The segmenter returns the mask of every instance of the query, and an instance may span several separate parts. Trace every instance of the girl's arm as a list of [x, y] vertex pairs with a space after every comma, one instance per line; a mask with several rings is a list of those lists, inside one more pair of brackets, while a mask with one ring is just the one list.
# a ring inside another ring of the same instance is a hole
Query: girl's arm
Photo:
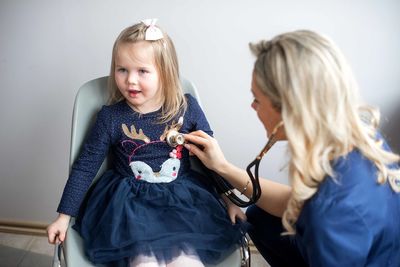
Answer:
[[64, 242], [66, 233], [71, 216], [76, 216], [78, 212], [81, 203], [91, 183], [108, 152], [110, 143], [110, 132], [108, 124], [111, 121], [110, 116], [110, 112], [106, 111], [107, 107], [104, 106], [98, 113], [95, 123], [90, 132], [83, 145], [79, 156], [72, 166], [70, 174], [63, 192], [61, 200], [57, 209], [59, 215], [47, 228], [48, 241], [52, 244], [56, 242]]
[[[206, 167], [213, 170], [223, 177], [233, 186], [245, 195], [250, 197], [253, 189], [247, 173], [246, 171], [239, 168], [227, 161], [217, 142], [217, 140], [202, 131], [196, 131], [185, 135], [185, 140], [192, 144], [185, 144], [185, 147], [202, 161]], [[260, 179], [260, 184], [262, 193], [260, 198], [256, 204], [261, 208], [271, 214], [281, 218], [286, 207], [291, 194], [291, 187], [265, 179]], [[247, 187], [244, 191], [242, 190]]]
[[107, 155], [111, 144], [111, 123], [112, 119], [111, 115], [111, 111], [109, 107], [104, 106], [98, 113], [95, 123], [89, 132], [82, 146], [79, 156], [72, 165], [70, 174], [64, 189], [60, 203], [57, 209], [57, 212], [70, 215], [74, 217], [77, 215], [82, 201], [96, 174]]

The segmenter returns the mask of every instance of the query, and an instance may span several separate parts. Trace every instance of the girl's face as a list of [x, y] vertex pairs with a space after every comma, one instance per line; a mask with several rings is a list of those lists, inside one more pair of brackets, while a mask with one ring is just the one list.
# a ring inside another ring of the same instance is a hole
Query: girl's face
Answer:
[[131, 44], [133, 43], [125, 43], [119, 45], [115, 56], [115, 70], [114, 74], [117, 87], [132, 109], [143, 114], [158, 110], [162, 105], [162, 98], [159, 79], [159, 74], [156, 67], [152, 48], [150, 44], [144, 41]]
[[[277, 124], [282, 120], [280, 112], [275, 109], [272, 104], [268, 97], [264, 94], [263, 94], [261, 90], [258, 86], [256, 82], [254, 73], [253, 72], [252, 84], [252, 88], [251, 90], [253, 94], [254, 98], [253, 102], [252, 102], [251, 106], [256, 112], [258, 117], [263, 124], [265, 129], [267, 132], [267, 136], [270, 137], [270, 135], [274, 129]], [[277, 133], [276, 138], [280, 140], [285, 139], [284, 131], [280, 128]]]

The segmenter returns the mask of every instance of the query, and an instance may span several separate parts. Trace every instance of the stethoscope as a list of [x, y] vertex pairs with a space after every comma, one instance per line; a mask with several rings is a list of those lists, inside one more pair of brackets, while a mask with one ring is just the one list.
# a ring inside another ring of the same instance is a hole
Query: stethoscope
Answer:
[[[246, 171], [249, 177], [253, 187], [253, 191], [251, 196], [248, 201], [244, 201], [236, 199], [234, 203], [239, 206], [246, 207], [257, 202], [261, 195], [261, 189], [259, 181], [259, 166], [260, 162], [263, 157], [277, 141], [276, 137], [278, 129], [283, 126], [283, 121], [280, 121], [274, 128], [266, 144], [262, 150], [254, 160], [247, 166]], [[254, 166], [254, 177], [252, 171], [251, 171]], [[247, 184], [244, 190], [246, 190]], [[233, 197], [237, 199], [237, 196]]]
[[[235, 192], [235, 189], [222, 177], [215, 172], [210, 170], [206, 168], [202, 162], [198, 159], [192, 159], [191, 162], [192, 165], [198, 165], [194, 168], [200, 169], [208, 175], [212, 176], [215, 182], [215, 185], [235, 204], [240, 207], [247, 207], [257, 202], [261, 195], [261, 189], [259, 181], [259, 166], [260, 162], [263, 157], [271, 148], [275, 144], [277, 140], [277, 133], [279, 128], [283, 126], [283, 121], [280, 121], [274, 128], [266, 144], [262, 150], [254, 160], [247, 166], [246, 171], [250, 179], [239, 194]], [[184, 135], [180, 133], [176, 130], [173, 130], [167, 134], [166, 142], [172, 147], [176, 147], [177, 145], [181, 145], [185, 143]], [[247, 200], [243, 195], [251, 182], [253, 191], [250, 197]], [[254, 166], [254, 176], [252, 171]]]

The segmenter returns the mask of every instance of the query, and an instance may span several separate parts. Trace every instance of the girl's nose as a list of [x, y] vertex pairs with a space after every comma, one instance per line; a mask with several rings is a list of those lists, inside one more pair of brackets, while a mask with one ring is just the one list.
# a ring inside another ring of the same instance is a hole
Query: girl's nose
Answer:
[[138, 79], [138, 75], [135, 74], [137, 73], [131, 72], [130, 71], [128, 78], [128, 83], [131, 84], [137, 84]]

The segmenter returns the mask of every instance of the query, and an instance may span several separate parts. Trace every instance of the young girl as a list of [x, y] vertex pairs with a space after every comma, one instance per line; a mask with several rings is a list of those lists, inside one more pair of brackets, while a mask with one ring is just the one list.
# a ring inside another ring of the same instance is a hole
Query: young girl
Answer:
[[[214, 263], [223, 258], [224, 254], [231, 252], [242, 237], [241, 225], [235, 222], [235, 217], [245, 220], [245, 216], [238, 207], [226, 200], [229, 216], [211, 186], [199, 181], [199, 174], [190, 169], [188, 151], [181, 146], [171, 147], [166, 141], [168, 130], [178, 130], [184, 134], [198, 129], [213, 134], [199, 105], [191, 95], [183, 95], [178, 75], [178, 63], [174, 46], [169, 37], [156, 25], [154, 20], [142, 22], [127, 28], [121, 32], [114, 45], [113, 50], [109, 84], [111, 89], [111, 105], [103, 107], [99, 112], [94, 126], [84, 145], [80, 155], [73, 166], [58, 208], [59, 216], [48, 228], [49, 243], [64, 240], [70, 216], [76, 216], [76, 224], [72, 227], [79, 232], [84, 241], [85, 251], [91, 262], [115, 266], [122, 263], [129, 266], [203, 266], [203, 263]], [[96, 173], [108, 152], [112, 152], [113, 168], [105, 173], [83, 199]]]

